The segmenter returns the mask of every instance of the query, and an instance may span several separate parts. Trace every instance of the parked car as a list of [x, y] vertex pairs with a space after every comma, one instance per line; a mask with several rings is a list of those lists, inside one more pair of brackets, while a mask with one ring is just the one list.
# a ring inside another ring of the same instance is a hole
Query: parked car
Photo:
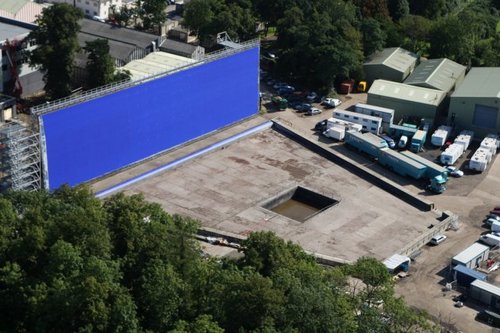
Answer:
[[457, 168], [452, 166], [446, 166], [446, 168], [449, 174], [454, 177], [462, 177], [464, 174], [464, 172]]
[[494, 214], [488, 214], [486, 218], [489, 219], [494, 219], [498, 221], [500, 221], [500, 215]]
[[283, 82], [277, 81], [273, 86], [273, 88], [277, 90], [285, 86], [287, 86], [287, 84]]
[[491, 227], [492, 226], [494, 222], [500, 222], [500, 220], [499, 220], [492, 218], [488, 218], [483, 221], [486, 225], [487, 225]]
[[500, 215], [500, 209], [496, 209], [497, 208], [500, 208], [500, 207], [494, 207], [496, 208], [490, 211], [490, 214]]
[[316, 101], [317, 100], [319, 96], [314, 92], [309, 93], [306, 97], [307, 101], [312, 102]]
[[443, 242], [447, 239], [447, 236], [440, 234], [433, 236], [430, 241], [431, 244], [434, 245], [438, 245]]
[[321, 114], [322, 112], [322, 110], [318, 108], [314, 107], [310, 108], [307, 112], [308, 115], [312, 115]]
[[303, 103], [299, 104], [296, 108], [298, 112], [306, 112], [310, 110], [312, 106], [311, 105], [311, 104], [306, 103]]
[[291, 86], [287, 85], [278, 88], [278, 94], [282, 95], [285, 94], [292, 94], [295, 90], [295, 88]]
[[327, 124], [327, 119], [317, 122], [314, 128], [315, 131], [320, 131], [321, 133], [326, 130]]
[[274, 85], [277, 81], [273, 79], [268, 80], [266, 83], [268, 86], [274, 86]]
[[339, 99], [330, 98], [326, 98], [321, 104], [329, 108], [334, 108], [338, 106], [342, 103]]

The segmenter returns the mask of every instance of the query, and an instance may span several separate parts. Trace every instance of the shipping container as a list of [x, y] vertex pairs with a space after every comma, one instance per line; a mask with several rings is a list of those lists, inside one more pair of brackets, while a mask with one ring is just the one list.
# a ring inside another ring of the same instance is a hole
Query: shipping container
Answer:
[[479, 267], [481, 263], [487, 260], [489, 256], [490, 248], [487, 246], [476, 242], [452, 258], [452, 263], [451, 261], [452, 266], [458, 265], [462, 265], [469, 268], [474, 268]]
[[366, 153], [374, 158], [378, 158], [380, 154], [380, 148], [388, 148], [387, 142], [383, 139], [371, 133], [362, 133], [350, 130], [345, 133], [345, 142], [361, 151]]
[[418, 155], [413, 153], [409, 151], [402, 151], [401, 154], [426, 166], [426, 176], [429, 178], [433, 178], [439, 176], [443, 177], [446, 181], [448, 178], [448, 174], [447, 170], [443, 167]]
[[395, 151], [388, 148], [382, 149], [381, 150], [379, 158], [379, 163], [383, 165], [392, 171], [402, 176], [407, 176], [417, 180], [423, 178], [426, 172], [426, 166], [423, 165]]

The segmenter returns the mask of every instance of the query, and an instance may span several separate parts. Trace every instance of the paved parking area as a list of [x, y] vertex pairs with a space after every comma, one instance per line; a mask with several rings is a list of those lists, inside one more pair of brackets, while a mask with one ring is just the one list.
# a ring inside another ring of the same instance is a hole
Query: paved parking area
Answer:
[[[200, 220], [203, 226], [241, 235], [260, 230], [270, 230], [284, 238], [298, 243], [309, 251], [350, 261], [368, 255], [383, 259], [395, 253], [408, 242], [427, 230], [428, 226], [435, 223], [436, 214], [418, 210], [331, 162], [317, 155], [273, 130], [269, 130], [236, 143], [223, 150], [204, 156], [175, 169], [133, 185], [126, 190], [128, 194], [143, 193], [147, 200], [159, 203], [169, 212], [183, 214]], [[304, 186], [341, 202], [302, 223], [285, 217], [261, 207], [262, 202], [298, 185]]]

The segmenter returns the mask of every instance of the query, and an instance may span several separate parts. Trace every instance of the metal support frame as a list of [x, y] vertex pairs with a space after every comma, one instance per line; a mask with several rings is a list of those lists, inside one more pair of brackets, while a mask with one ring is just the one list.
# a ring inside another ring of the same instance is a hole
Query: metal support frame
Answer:
[[29, 191], [41, 189], [41, 168], [40, 153], [38, 133], [35, 133], [26, 126], [17, 122], [12, 122], [1, 125], [0, 129], [0, 189], [5, 189], [22, 190]]

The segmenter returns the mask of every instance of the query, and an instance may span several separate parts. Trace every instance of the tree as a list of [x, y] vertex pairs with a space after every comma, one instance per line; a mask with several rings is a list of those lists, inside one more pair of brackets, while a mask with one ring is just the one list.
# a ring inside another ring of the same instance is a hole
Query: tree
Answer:
[[399, 22], [399, 28], [403, 36], [405, 36], [402, 46], [410, 51], [422, 54], [426, 54], [428, 51], [429, 45], [428, 47], [432, 26], [432, 21], [429, 20], [422, 16], [409, 15], [402, 18]]
[[376, 20], [372, 18], [367, 18], [362, 21], [361, 25], [361, 29], [363, 36], [363, 47], [364, 55], [368, 56], [375, 52], [383, 49], [387, 36], [381, 27], [380, 23]]
[[166, 0], [138, 0], [138, 6], [137, 6], [140, 10], [139, 15], [142, 20], [143, 28], [148, 30], [165, 22], [167, 17], [165, 11], [167, 7], [167, 3]]
[[31, 52], [29, 60], [31, 66], [39, 66], [44, 73], [45, 89], [48, 94], [51, 98], [60, 98], [70, 94], [73, 71], [74, 56], [79, 47], [77, 39], [77, 34], [80, 29], [77, 21], [84, 17], [81, 10], [66, 4], [55, 4], [51, 6], [43, 9], [42, 14], [36, 21], [37, 26], [27, 37], [39, 46]]
[[388, 3], [388, 7], [390, 15], [395, 21], [397, 21], [402, 18], [408, 15], [409, 13], [409, 5], [408, 0], [389, 0]]
[[278, 38], [276, 45], [280, 51], [280, 55], [276, 69], [282, 76], [287, 77], [310, 88], [328, 92], [332, 87], [337, 78], [350, 77], [351, 73], [356, 72], [361, 66], [363, 58], [361, 39], [361, 35], [356, 28], [357, 24], [355, 7], [351, 4], [336, 0], [318, 1], [313, 8], [294, 6], [285, 11], [283, 18], [278, 21]]
[[368, 18], [388, 18], [389, 16], [388, 0], [355, 0], [354, 2], [359, 9], [362, 17], [365, 19]]
[[429, 53], [432, 58], [438, 58], [445, 57], [462, 64], [467, 65], [469, 64], [472, 56], [474, 47], [469, 38], [469, 28], [456, 16], [450, 16], [437, 21], [430, 32], [430, 45]]
[[84, 49], [88, 54], [88, 58], [86, 70], [88, 76], [87, 83], [88, 88], [93, 88], [105, 85], [109, 83], [113, 82], [115, 68], [113, 60], [109, 54], [109, 47], [108, 40], [104, 39], [97, 39], [86, 43]]

